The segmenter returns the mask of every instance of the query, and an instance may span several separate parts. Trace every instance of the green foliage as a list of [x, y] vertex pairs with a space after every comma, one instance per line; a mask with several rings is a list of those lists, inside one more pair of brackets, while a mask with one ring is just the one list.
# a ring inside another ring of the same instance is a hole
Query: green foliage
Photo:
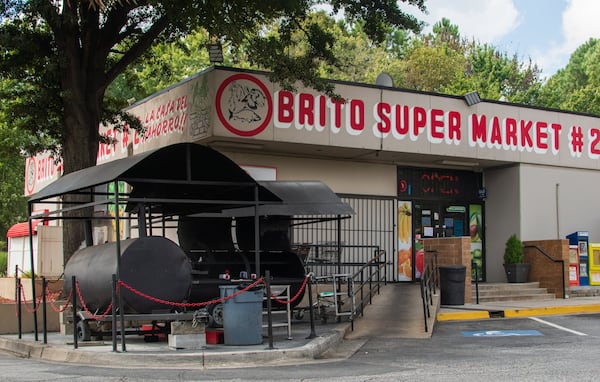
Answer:
[[[0, 9], [0, 79], [11, 85], [0, 88], [5, 116], [3, 121], [10, 130], [31, 132], [30, 138], [21, 147], [32, 154], [48, 148], [63, 160], [65, 174], [96, 164], [98, 143], [107, 138], [99, 136], [98, 127], [101, 122], [111, 122], [116, 129], [131, 128], [142, 130], [141, 122], [120, 110], [130, 98], [138, 99], [157, 88], [181, 79], [190, 70], [196, 71], [202, 63], [187, 59], [191, 52], [201, 51], [205, 40], [220, 41], [230, 52], [232, 58], [242, 57], [254, 67], [273, 71], [271, 79], [291, 90], [297, 82], [332, 94], [332, 86], [320, 77], [321, 65], [336, 65], [337, 61], [333, 53], [334, 39], [330, 32], [308, 18], [315, 3], [311, 0], [266, 1], [260, 0], [237, 2], [179, 0], [159, 1], [128, 1], [72, 0], [64, 2], [41, 1], [3, 0]], [[334, 11], [342, 10], [347, 20], [352, 24], [364, 21], [364, 32], [372, 42], [382, 42], [392, 28], [418, 31], [422, 23], [400, 9], [397, 1], [359, 2], [352, 0], [322, 1], [333, 6]], [[65, 252], [67, 259], [83, 239], [83, 231], [75, 228], [75, 219], [65, 219]], [[403, 2], [425, 11], [424, 0], [403, 0]], [[175, 56], [179, 66], [163, 65], [165, 56]], [[183, 39], [201, 32], [196, 41], [189, 39], [193, 46], [184, 46]], [[107, 93], [109, 86], [131, 66], [130, 71]], [[146, 72], [145, 64], [154, 57], [161, 58]], [[299, 45], [298, 54], [289, 54]], [[175, 43], [176, 49], [171, 46], [163, 43]]]
[[519, 264], [524, 263], [523, 243], [517, 236], [516, 234], [512, 234], [507, 240], [505, 245], [504, 260], [504, 264]]
[[7, 257], [8, 255], [6, 251], [2, 250], [0, 250], [0, 277], [6, 277], [7, 275], [8, 258]]
[[[0, 104], [0, 235], [5, 239], [8, 228], [15, 223], [26, 220], [27, 212], [27, 207], [26, 200], [23, 196], [24, 188], [25, 158], [20, 154], [19, 150], [26, 145], [27, 139], [32, 138], [15, 127], [9, 127], [7, 121], [10, 117], [10, 111], [5, 101], [1, 101]], [[0, 91], [8, 86], [7, 81], [0, 80]]]
[[542, 90], [538, 105], [541, 106], [571, 111], [596, 114], [600, 114], [600, 69], [597, 64], [600, 59], [600, 44], [598, 39], [590, 39], [573, 53], [567, 66], [559, 71], [547, 81]]

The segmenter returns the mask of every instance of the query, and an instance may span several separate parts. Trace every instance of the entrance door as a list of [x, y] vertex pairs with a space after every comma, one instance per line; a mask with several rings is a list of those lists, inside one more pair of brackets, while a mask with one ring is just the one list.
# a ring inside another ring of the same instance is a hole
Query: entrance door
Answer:
[[416, 202], [414, 206], [414, 227], [415, 239], [438, 237], [452, 237], [469, 236], [469, 223], [468, 206], [461, 204], [453, 204], [434, 202], [424, 202], [422, 203]]
[[471, 238], [471, 249], [472, 261], [476, 265], [472, 272], [473, 280], [476, 274], [479, 280], [484, 280], [483, 251], [483, 237], [482, 212], [483, 208], [481, 204], [456, 203], [441, 201], [415, 201], [413, 211], [413, 222], [414, 258], [416, 266], [415, 279], [420, 279], [419, 265], [422, 261], [423, 251], [422, 239], [426, 238], [449, 237], [459, 237], [466, 236]]

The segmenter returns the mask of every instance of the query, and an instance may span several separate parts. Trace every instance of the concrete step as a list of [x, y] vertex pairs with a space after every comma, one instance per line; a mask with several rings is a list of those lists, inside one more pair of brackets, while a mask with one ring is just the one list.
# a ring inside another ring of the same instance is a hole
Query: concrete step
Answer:
[[[539, 282], [530, 282], [528, 283], [483, 283], [479, 284], [479, 302], [507, 301], [541, 300], [555, 299], [555, 295], [548, 292], [546, 288], [539, 288]], [[475, 284], [472, 284], [472, 301], [476, 301], [476, 289]]]
[[[554, 300], [556, 295], [549, 293], [545, 293], [543, 294], [534, 294], [526, 295], [528, 294], [514, 295], [505, 295], [483, 296], [480, 295], [479, 300], [480, 303], [500, 301], [515, 301], [534, 300], [538, 301], [539, 300]], [[473, 295], [472, 303], [476, 301], [476, 297]]]
[[[508, 289], [504, 290], [500, 289], [494, 290], [483, 290], [479, 289], [479, 296], [510, 295], [516, 296], [524, 294], [538, 294], [549, 293], [545, 288], [528, 288], [526, 289]], [[476, 291], [471, 292], [471, 296], [475, 296]]]
[[[531, 288], [539, 288], [539, 282], [529, 282], [527, 283], [479, 283], [478, 287], [480, 291], [483, 290], [515, 290], [513, 289], [519, 290]], [[474, 289], [476, 284], [472, 282], [472, 288]]]

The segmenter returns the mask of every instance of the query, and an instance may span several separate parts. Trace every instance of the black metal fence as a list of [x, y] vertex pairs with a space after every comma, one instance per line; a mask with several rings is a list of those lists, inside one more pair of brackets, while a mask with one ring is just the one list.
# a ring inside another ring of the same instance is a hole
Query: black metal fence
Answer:
[[398, 265], [396, 253], [397, 201], [393, 198], [344, 195], [340, 195], [343, 201], [350, 204], [356, 213], [348, 218], [339, 218], [335, 216], [324, 217], [306, 217], [295, 222], [292, 241], [296, 250], [303, 258], [308, 268], [317, 276], [345, 273], [353, 274], [359, 266], [363, 265], [373, 258], [379, 251], [385, 251], [387, 255], [384, 279], [396, 281]]

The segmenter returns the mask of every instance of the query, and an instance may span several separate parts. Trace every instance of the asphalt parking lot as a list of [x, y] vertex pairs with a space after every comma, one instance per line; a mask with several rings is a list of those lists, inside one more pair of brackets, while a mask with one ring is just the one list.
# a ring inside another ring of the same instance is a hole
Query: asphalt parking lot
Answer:
[[332, 352], [330, 358], [300, 362], [296, 364], [280, 366], [248, 365], [252, 367], [205, 370], [180, 369], [176, 371], [161, 368], [161, 364], [154, 364], [142, 369], [115, 367], [108, 365], [94, 366], [66, 365], [0, 355], [1, 380], [20, 381], [59, 379], [63, 380], [104, 381], [194, 381], [202, 380], [237, 381], [324, 381], [332, 382], [353, 381], [478, 381], [489, 379], [496, 381], [511, 381], [518, 380], [537, 381], [596, 380], [599, 369], [597, 355], [600, 351], [600, 313], [575, 315], [494, 319], [475, 321], [451, 321], [438, 323], [432, 337], [427, 339], [403, 339], [374, 336], [361, 341], [344, 341], [336, 351]]

